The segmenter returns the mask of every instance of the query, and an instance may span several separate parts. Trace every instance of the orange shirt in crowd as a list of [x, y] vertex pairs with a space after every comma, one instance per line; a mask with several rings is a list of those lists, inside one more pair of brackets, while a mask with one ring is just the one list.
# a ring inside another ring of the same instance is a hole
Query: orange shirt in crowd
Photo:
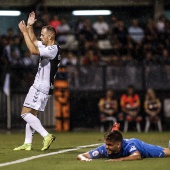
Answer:
[[140, 102], [139, 95], [137, 94], [132, 95], [134, 96], [128, 96], [127, 94], [123, 94], [121, 97], [121, 99], [120, 103], [121, 107], [129, 108], [127, 107], [131, 108], [136, 107], [139, 107], [140, 106]]

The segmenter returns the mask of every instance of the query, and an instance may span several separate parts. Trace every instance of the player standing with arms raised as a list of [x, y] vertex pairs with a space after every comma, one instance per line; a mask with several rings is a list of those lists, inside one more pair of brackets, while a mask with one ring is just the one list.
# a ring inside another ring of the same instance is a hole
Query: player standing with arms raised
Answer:
[[56, 33], [54, 28], [50, 26], [46, 26], [42, 27], [40, 39], [42, 41], [38, 41], [34, 33], [33, 29], [33, 25], [36, 21], [34, 12], [30, 12], [27, 23], [27, 27], [24, 21], [19, 22], [19, 28], [23, 35], [27, 46], [31, 54], [38, 55], [40, 56], [38, 71], [35, 78], [34, 82], [29, 91], [24, 102], [23, 107], [21, 113], [21, 117], [27, 122], [25, 132], [25, 140], [24, 144], [18, 147], [13, 150], [31, 150], [32, 144], [33, 135], [36, 130], [44, 139], [42, 151], [47, 150], [55, 139], [53, 135], [48, 133], [41, 124], [40, 120], [37, 117], [38, 111], [44, 111], [47, 102], [49, 98], [53, 91], [53, 83], [57, 70], [58, 66], [60, 62], [60, 50], [59, 46], [55, 44], [55, 39]]

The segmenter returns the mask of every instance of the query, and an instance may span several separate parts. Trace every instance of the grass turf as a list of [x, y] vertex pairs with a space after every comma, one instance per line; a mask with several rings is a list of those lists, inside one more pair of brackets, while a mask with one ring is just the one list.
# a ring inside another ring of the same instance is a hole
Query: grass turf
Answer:
[[[158, 170], [168, 169], [170, 158], [149, 158], [138, 161], [118, 162], [105, 162], [105, 159], [97, 160], [90, 162], [85, 162], [77, 161], [76, 158], [77, 154], [93, 149], [91, 148], [82, 149], [65, 153], [54, 155], [36, 159], [22, 163], [7, 166], [3, 167], [0, 167], [0, 169], [9, 170], [38, 170], [36, 169], [45, 170], [49, 169], [56, 170], [54, 169], [61, 170], [59, 169], [66, 170], [81, 170], [79, 169], [86, 170], [92, 169], [99, 170], [108, 170], [112, 169], [121, 170]], [[47, 153], [54, 152], [65, 149], [74, 148], [77, 146], [93, 144], [98, 143], [103, 143], [103, 134], [94, 132], [75, 132], [73, 133], [53, 133], [57, 138], [56, 143], [55, 141], [49, 150], [44, 152], [40, 151], [42, 144], [42, 138], [37, 134], [34, 135], [33, 150], [31, 151], [13, 151], [13, 148], [17, 147], [23, 143], [24, 133], [14, 133], [10, 134], [0, 133], [0, 164], [3, 163], [13, 161], [20, 159], [42, 154]], [[138, 138], [146, 142], [153, 144], [162, 146], [167, 147], [170, 137], [170, 133], [166, 132], [162, 133], [147, 133], [149, 134], [141, 133], [142, 134], [135, 133], [131, 133], [123, 134], [124, 138], [129, 138], [133, 137]]]

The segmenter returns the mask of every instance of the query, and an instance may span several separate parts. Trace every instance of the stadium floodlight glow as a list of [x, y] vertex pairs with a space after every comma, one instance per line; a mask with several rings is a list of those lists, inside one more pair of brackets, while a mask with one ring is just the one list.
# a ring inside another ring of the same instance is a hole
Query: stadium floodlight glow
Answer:
[[76, 10], [72, 12], [73, 15], [78, 16], [93, 15], [111, 15], [111, 11], [109, 10]]
[[20, 16], [21, 14], [21, 12], [19, 11], [5, 10], [0, 10], [0, 16]]

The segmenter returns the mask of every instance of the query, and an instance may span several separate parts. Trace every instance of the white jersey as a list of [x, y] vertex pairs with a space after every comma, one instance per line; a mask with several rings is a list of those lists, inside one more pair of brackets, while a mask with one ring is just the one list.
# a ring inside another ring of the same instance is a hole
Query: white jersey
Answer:
[[60, 47], [57, 45], [48, 46], [44, 46], [41, 41], [38, 41], [38, 47], [40, 54], [40, 59], [39, 64], [38, 71], [35, 78], [33, 85], [33, 87], [42, 92], [46, 94], [52, 94], [54, 88], [53, 85], [55, 77], [60, 61]]

